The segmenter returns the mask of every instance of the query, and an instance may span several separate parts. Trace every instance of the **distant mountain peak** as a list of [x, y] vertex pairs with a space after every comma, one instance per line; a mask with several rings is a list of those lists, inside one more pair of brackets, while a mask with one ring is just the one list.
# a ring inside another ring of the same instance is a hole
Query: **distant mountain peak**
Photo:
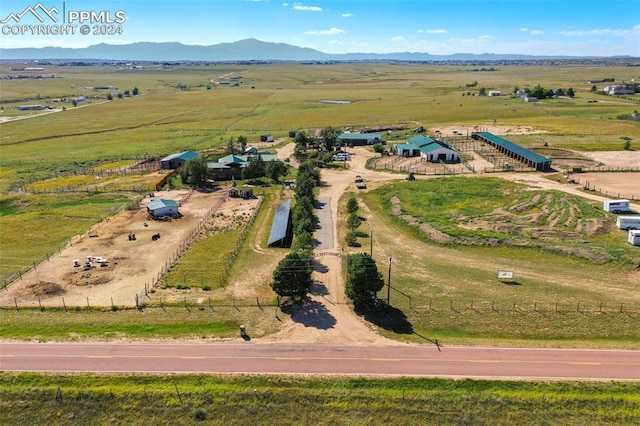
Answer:
[[83, 48], [64, 48], [54, 47], [11, 49], [0, 49], [0, 59], [5, 60], [49, 60], [53, 59], [74, 60], [158, 61], [192, 61], [213, 62], [236, 61], [348, 61], [368, 60], [403, 61], [460, 61], [550, 59], [567, 59], [567, 57], [535, 56], [511, 54], [496, 54], [488, 53], [482, 54], [460, 53], [453, 55], [432, 55], [428, 53], [413, 52], [389, 53], [385, 54], [368, 53], [329, 54], [316, 50], [283, 43], [261, 41], [255, 38], [248, 38], [236, 41], [205, 46], [199, 45], [188, 45], [177, 42], [138, 42], [121, 45], [101, 43]]

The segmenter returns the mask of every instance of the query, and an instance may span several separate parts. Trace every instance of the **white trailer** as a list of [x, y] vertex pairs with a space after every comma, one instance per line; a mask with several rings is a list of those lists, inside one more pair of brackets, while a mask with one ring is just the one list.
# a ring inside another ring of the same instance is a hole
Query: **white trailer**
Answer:
[[618, 216], [616, 222], [617, 228], [624, 230], [629, 230], [640, 229], [640, 216]]
[[640, 230], [630, 230], [628, 233], [628, 242], [633, 245], [636, 246], [640, 246]]
[[630, 210], [630, 200], [620, 199], [618, 200], [605, 200], [603, 206], [605, 211], [615, 213], [625, 212]]

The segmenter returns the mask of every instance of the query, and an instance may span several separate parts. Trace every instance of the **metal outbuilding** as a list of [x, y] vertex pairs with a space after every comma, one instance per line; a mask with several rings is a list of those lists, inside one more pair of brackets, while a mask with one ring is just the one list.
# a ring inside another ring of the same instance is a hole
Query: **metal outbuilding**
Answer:
[[291, 243], [292, 237], [291, 205], [292, 200], [288, 199], [277, 206], [268, 241], [268, 246], [278, 246], [283, 247], [287, 246]]
[[529, 150], [503, 138], [488, 132], [478, 132], [472, 134], [472, 139], [479, 140], [493, 147], [505, 155], [540, 171], [550, 171], [552, 160]]
[[184, 164], [188, 160], [196, 158], [199, 154], [193, 151], [184, 151], [184, 152], [173, 154], [166, 157], [160, 160], [162, 169], [174, 169], [178, 168]]

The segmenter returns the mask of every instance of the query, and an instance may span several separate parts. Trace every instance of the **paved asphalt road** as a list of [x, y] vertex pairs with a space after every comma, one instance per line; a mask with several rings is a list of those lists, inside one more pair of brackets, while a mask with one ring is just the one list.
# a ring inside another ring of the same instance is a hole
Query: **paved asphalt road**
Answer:
[[439, 351], [435, 345], [362, 346], [298, 345], [262, 344], [250, 342], [205, 344], [201, 343], [4, 343], [0, 344], [0, 371], [147, 373], [204, 373], [309, 374], [414, 376], [537, 379], [616, 380], [640, 380], [640, 351], [619, 351], [564, 349], [524, 349], [465, 347], [441, 347]]
[[316, 249], [334, 249], [334, 227], [331, 206], [331, 197], [323, 196], [319, 196], [318, 200], [316, 213], [318, 217], [318, 227], [316, 230], [316, 236], [317, 244]]

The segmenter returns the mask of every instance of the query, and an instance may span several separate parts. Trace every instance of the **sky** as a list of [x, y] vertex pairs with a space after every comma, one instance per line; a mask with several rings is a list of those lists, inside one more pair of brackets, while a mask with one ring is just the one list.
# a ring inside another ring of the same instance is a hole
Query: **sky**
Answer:
[[[152, 0], [127, 1], [83, 0], [3, 0], [0, 4], [0, 48], [49, 47], [83, 47], [100, 43], [123, 44], [138, 42], [179, 42], [184, 44], [209, 45], [236, 41], [249, 38], [312, 48], [327, 53], [372, 53], [419, 52], [441, 55], [464, 53], [591, 56], [607, 56], [624, 55], [640, 57], [640, 3], [636, 0], [501, 0], [497, 1], [483, 0], [307, 0], [301, 1], [249, 0]], [[80, 33], [82, 24], [90, 32], [85, 35]], [[100, 34], [101, 31], [118, 31], [113, 34]], [[41, 21], [29, 10], [36, 10]]]

